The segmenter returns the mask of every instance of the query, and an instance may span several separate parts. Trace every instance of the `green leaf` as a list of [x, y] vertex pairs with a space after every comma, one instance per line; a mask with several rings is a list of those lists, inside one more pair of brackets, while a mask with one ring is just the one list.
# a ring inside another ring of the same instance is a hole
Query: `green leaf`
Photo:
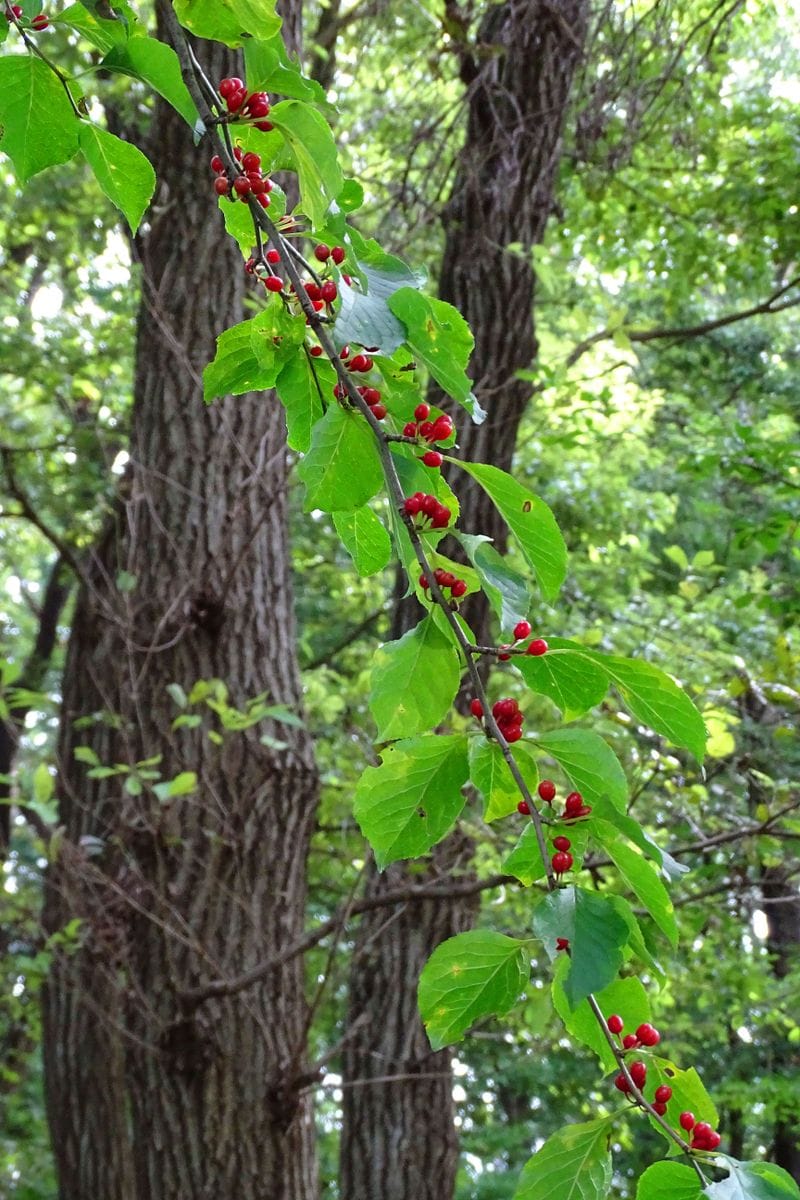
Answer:
[[580, 791], [586, 803], [593, 806], [600, 797], [606, 797], [616, 808], [625, 811], [628, 794], [627, 780], [617, 757], [603, 739], [594, 732], [581, 729], [562, 728], [536, 738], [536, 745], [554, 758], [562, 768], [576, 790]]
[[337, 147], [331, 130], [323, 115], [307, 104], [293, 99], [280, 103], [272, 108], [269, 119], [289, 144], [296, 162], [300, 193], [300, 205], [315, 225], [322, 223], [328, 210], [341, 191], [344, 181], [338, 159]]
[[661, 867], [666, 877], [671, 880], [679, 878], [689, 870], [685, 865], [679, 863], [657, 845], [644, 830], [640, 824], [624, 812], [620, 812], [607, 796], [599, 795], [592, 802], [593, 811], [591, 819], [592, 827], [596, 818], [601, 818], [625, 836]]
[[267, 40], [252, 37], [244, 42], [245, 71], [248, 90], [271, 92], [300, 100], [324, 103], [326, 98], [324, 89], [318, 82], [303, 75], [300, 69], [288, 56], [282, 34], [280, 30]]
[[343, 285], [340, 289], [340, 305], [333, 331], [334, 340], [337, 346], [352, 342], [360, 345], [377, 346], [382, 355], [391, 356], [405, 341], [405, 328], [391, 311], [388, 302], [391, 296], [401, 288], [419, 288], [425, 281], [424, 275], [414, 271], [402, 260], [386, 252], [373, 240], [365, 240], [352, 231], [349, 235], [355, 252], [354, 272], [359, 278], [363, 289]]
[[[719, 1119], [717, 1110], [700, 1077], [695, 1069], [681, 1070], [667, 1059], [650, 1055], [648, 1059], [648, 1095], [657, 1087], [665, 1083], [672, 1088], [672, 1096], [668, 1103], [665, 1118], [672, 1128], [679, 1130], [679, 1114], [684, 1111], [692, 1111], [697, 1120], [706, 1121], [716, 1127]], [[650, 1123], [670, 1145], [670, 1153], [678, 1152], [676, 1146], [660, 1125], [650, 1117]]]
[[104, 52], [110, 50], [115, 44], [124, 43], [129, 36], [124, 21], [113, 19], [102, 20], [81, 3], [76, 3], [65, 9], [58, 17], [59, 24], [65, 24], [79, 33], [94, 46]]
[[636, 1200], [701, 1200], [702, 1192], [700, 1181], [693, 1168], [679, 1163], [661, 1161], [649, 1166], [640, 1177], [637, 1185]]
[[654, 870], [640, 852], [635, 850], [622, 840], [613, 825], [601, 819], [592, 819], [592, 833], [614, 863], [624, 883], [639, 899], [655, 922], [674, 947], [677, 943], [678, 931], [672, 902], [665, 887]]
[[299, 466], [298, 473], [306, 488], [305, 512], [317, 509], [328, 512], [353, 510], [362, 506], [381, 489], [384, 479], [375, 437], [363, 416], [334, 402], [327, 410], [323, 418], [314, 425], [310, 449]]
[[654, 957], [645, 941], [642, 930], [630, 904], [623, 896], [607, 893], [606, 898], [620, 918], [626, 925], [628, 929], [628, 946], [631, 954], [651, 968], [659, 983], [663, 983], [666, 978], [664, 971], [659, 962]]
[[446, 393], [465, 407], [476, 422], [484, 420], [486, 415], [478, 404], [471, 390], [472, 384], [465, 371], [475, 341], [467, 323], [457, 310], [445, 302], [425, 295], [409, 286], [395, 291], [388, 299], [388, 308], [401, 322], [405, 330], [405, 340], [416, 359], [426, 367], [434, 379]]
[[568, 938], [571, 948], [570, 967], [563, 984], [568, 1003], [572, 1009], [588, 995], [605, 987], [615, 978], [623, 960], [623, 950], [628, 940], [628, 927], [608, 897], [573, 886], [552, 891], [538, 903], [533, 914], [533, 930], [541, 940], [551, 960], [557, 958], [556, 939]]
[[171, 46], [152, 37], [134, 37], [124, 43], [113, 46], [102, 61], [102, 67], [129, 75], [148, 84], [178, 112], [192, 129], [202, 133], [205, 128], [200, 122], [194, 102], [183, 80], [177, 55]]
[[555, 599], [565, 578], [567, 566], [567, 551], [561, 532], [549, 507], [541, 499], [499, 468], [490, 465], [464, 462], [453, 459], [451, 461], [472, 476], [489, 496], [518, 542], [525, 557], [534, 572], [543, 596], [548, 600]]
[[369, 704], [378, 728], [378, 739], [385, 740], [412, 735], [436, 726], [447, 713], [452, 704], [458, 689], [461, 673], [457, 654], [450, 640], [429, 615], [400, 639], [385, 644], [376, 651], [373, 661]]
[[387, 531], [375, 513], [369, 507], [363, 507], [352, 512], [335, 512], [332, 517], [338, 534], [354, 563], [360, 577], [368, 577], [382, 570], [389, 563], [392, 553], [391, 540]]
[[532, 691], [548, 696], [560, 709], [566, 721], [580, 716], [602, 701], [608, 689], [608, 679], [602, 668], [581, 653], [584, 648], [565, 639], [548, 638], [549, 651], [541, 656], [518, 655], [512, 661]]
[[187, 771], [180, 773], [171, 780], [155, 784], [153, 789], [159, 800], [163, 801], [169, 798], [192, 793], [197, 789], [197, 776], [195, 772]]
[[299, 351], [290, 357], [278, 376], [276, 383], [276, 390], [286, 412], [288, 445], [297, 452], [306, 453], [311, 445], [312, 428], [323, 416], [323, 395], [330, 396], [336, 381], [335, 371], [329, 362], [318, 360], [312, 366], [307, 354]]
[[54, 793], [55, 782], [54, 779], [45, 763], [41, 763], [37, 767], [33, 775], [33, 791], [34, 799], [37, 804], [44, 805], [50, 800]]
[[[564, 994], [561, 977], [568, 969], [566, 956], [562, 954], [556, 970], [552, 990], [554, 1006], [571, 1036], [589, 1047], [598, 1057], [605, 1072], [616, 1069], [616, 1060], [587, 1000], [582, 1000], [573, 1011]], [[619, 1014], [623, 1019], [626, 1029], [635, 1030], [639, 1024], [650, 1020], [650, 1006], [647, 993], [639, 980], [633, 976], [616, 979], [607, 987], [596, 993], [595, 997], [604, 1015]]]
[[459, 1041], [473, 1024], [482, 1017], [504, 1015], [516, 1004], [526, 987], [529, 977], [529, 958], [525, 942], [491, 931], [473, 930], [448, 939], [436, 948], [423, 969], [419, 980], [418, 999], [420, 1013], [434, 1051]]
[[217, 351], [214, 359], [203, 372], [204, 394], [206, 402], [229, 394], [236, 395], [251, 391], [263, 390], [274, 386], [286, 362], [297, 354], [297, 347], [305, 338], [305, 323], [303, 318], [286, 312], [278, 298], [274, 297], [261, 313], [224, 331], [217, 339]]
[[609, 1147], [612, 1117], [607, 1117], [585, 1123], [568, 1125], [549, 1138], [541, 1148], [524, 1166], [513, 1200], [604, 1200], [610, 1187], [612, 1174], [612, 1163]]
[[740, 1162], [726, 1156], [717, 1156], [725, 1158], [725, 1163], [730, 1171], [728, 1178], [708, 1186], [703, 1191], [710, 1200], [796, 1200], [800, 1195], [800, 1190], [794, 1179], [784, 1170], [773, 1163], [763, 1162]]
[[68, 161], [78, 152], [79, 122], [61, 83], [45, 63], [33, 55], [13, 55], [0, 59], [0, 150], [10, 158], [19, 182], [23, 184], [45, 168]]
[[528, 617], [531, 604], [531, 594], [526, 580], [509, 566], [493, 545], [490, 540], [482, 535], [472, 535], [456, 532], [455, 536], [462, 545], [479, 576], [482, 587], [494, 611], [499, 618], [502, 630], [509, 631], [520, 621]]
[[655, 731], [666, 737], [676, 745], [688, 749], [699, 762], [704, 758], [706, 730], [700, 713], [686, 694], [667, 674], [649, 662], [614, 656], [602, 656], [592, 652], [588, 652], [605, 670], [633, 714]]
[[76, 761], [93, 765], [99, 765], [100, 761], [98, 756], [94, 750], [87, 746], [79, 746], [74, 749], [73, 754]]
[[401, 859], [418, 857], [426, 852], [451, 830], [466, 801], [462, 789], [468, 775], [466, 737], [429, 735], [401, 741], [381, 751], [381, 766], [366, 768], [357, 784], [354, 805], [354, 814], [361, 830], [373, 849], [378, 867], [382, 871], [388, 864]]
[[520, 798], [520, 793], [497, 742], [484, 737], [470, 738], [469, 758], [471, 782], [481, 794], [484, 800], [484, 819], [487, 823], [506, 816], [516, 811]]
[[270, 39], [280, 28], [280, 20], [275, 11], [275, 0], [225, 0], [221, 3], [210, 3], [206, 0], [173, 0], [174, 9], [181, 24], [195, 34], [206, 39], [220, 41], [233, 48], [243, 45], [248, 38]]
[[84, 121], [80, 127], [79, 142], [81, 150], [90, 166], [101, 189], [111, 202], [122, 211], [131, 229], [135, 233], [149, 204], [155, 188], [156, 179], [154, 170], [148, 159], [136, 146], [93, 124]]
[[[535, 829], [532, 823], [528, 823], [514, 849], [503, 863], [503, 871], [516, 876], [525, 886], [529, 886], [538, 879], [544, 878], [546, 871], [539, 847]], [[572, 844], [571, 851], [576, 861], [582, 857], [585, 851], [589, 832], [586, 822], [566, 824], [557, 822], [548, 827], [547, 833], [550, 838], [560, 835], [568, 836]]]

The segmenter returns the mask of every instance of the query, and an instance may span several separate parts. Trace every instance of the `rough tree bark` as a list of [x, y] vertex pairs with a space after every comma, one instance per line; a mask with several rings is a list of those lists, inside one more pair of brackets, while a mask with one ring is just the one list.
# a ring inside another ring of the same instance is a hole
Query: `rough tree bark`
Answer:
[[[301, 960], [294, 959], [257, 986], [229, 998], [190, 1005], [181, 994], [208, 979], [236, 975], [295, 939], [303, 931], [307, 849], [316, 804], [316, 770], [305, 731], [263, 724], [210, 740], [215, 715], [202, 704], [200, 725], [171, 728], [180, 711], [166, 690], [172, 683], [188, 693], [197, 680], [224, 680], [230, 704], [240, 709], [258, 693], [298, 710], [302, 701], [296, 662], [286, 523], [284, 424], [279, 405], [263, 393], [204, 406], [200, 375], [215, 351], [215, 336], [243, 317], [244, 279], [241, 257], [215, 210], [205, 151], [194, 148], [190, 129], [162, 103], [157, 104], [151, 148], [160, 186], [141, 245], [143, 296], [139, 317], [130, 467], [117, 519], [97, 547], [81, 586], [65, 671], [59, 753], [62, 838], [49, 872], [45, 918], [50, 930], [77, 916], [82, 920], [79, 949], [56, 956], [44, 1001], [47, 1100], [62, 1200], [197, 1200], [235, 1196], [240, 1200], [312, 1200], [316, 1193], [314, 1135], [307, 1094], [300, 1089], [306, 1034]], [[152, 760], [165, 781], [186, 770], [197, 773], [197, 790], [159, 803], [149, 785], [124, 789], [125, 776], [92, 779], [74, 753], [87, 746], [102, 765]], [[220, 45], [199, 41], [195, 49], [211, 79], [233, 73], [234, 57]], [[128, 592], [116, 587], [121, 570], [136, 582]]]
[[[489, 414], [483, 426], [473, 426], [459, 417], [459, 455], [510, 468], [520, 420], [531, 394], [530, 384], [516, 378], [517, 370], [532, 366], [538, 352], [533, 317], [535, 282], [529, 248], [542, 240], [550, 212], [570, 92], [586, 35], [589, 0], [508, 0], [487, 10], [472, 47], [464, 49], [460, 71], [468, 92], [468, 124], [450, 201], [443, 215], [446, 237], [438, 294], [461, 310], [476, 335], [471, 371], [479, 401]], [[351, 972], [348, 1022], [353, 1031], [344, 1053], [344, 1112], [340, 1171], [342, 1200], [379, 1196], [384, 1200], [444, 1200], [453, 1194], [458, 1156], [449, 1052], [431, 1053], [416, 1010], [416, 985], [422, 967], [437, 943], [471, 926], [476, 902], [457, 899], [408, 906], [391, 920], [372, 914], [362, 920]], [[460, 524], [466, 531], [488, 533], [502, 551], [506, 531], [484, 493], [459, 472]], [[438, 849], [427, 870], [434, 875], [468, 868], [469, 846], [455, 836]], [[409, 874], [401, 863], [380, 877], [373, 870], [367, 884], [368, 894], [401, 884]], [[466, 616], [480, 641], [489, 627], [487, 607], [474, 604]], [[404, 610], [396, 623], [396, 636], [410, 616]], [[447, 6], [451, 21], [461, 18], [456, 5]]]

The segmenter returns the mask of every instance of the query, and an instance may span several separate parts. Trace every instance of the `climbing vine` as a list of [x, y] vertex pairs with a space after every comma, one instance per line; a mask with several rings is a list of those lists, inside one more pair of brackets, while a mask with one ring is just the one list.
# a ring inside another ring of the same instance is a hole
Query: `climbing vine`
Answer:
[[[426, 276], [364, 237], [347, 220], [362, 202], [362, 188], [343, 174], [319, 87], [288, 57], [271, 0], [175, 0], [169, 21], [170, 46], [147, 35], [130, 5], [85, 0], [54, 16], [29, 0], [6, 7], [0, 37], [10, 48], [0, 61], [0, 145], [22, 182], [81, 153], [105, 194], [136, 232], [154, 193], [156, 177], [143, 151], [99, 125], [81, 85], [51, 56], [46, 38], [58, 26], [75, 31], [100, 54], [103, 70], [136, 78], [169, 102], [191, 128], [198, 152], [210, 156], [209, 205], [217, 198], [226, 228], [242, 249], [243, 267], [264, 289], [257, 315], [223, 332], [203, 377], [205, 401], [273, 388], [286, 410], [289, 446], [299, 454], [306, 510], [327, 512], [361, 576], [372, 575], [398, 560], [423, 614], [414, 629], [376, 649], [368, 699], [377, 730], [379, 764], [365, 768], [356, 788], [353, 812], [381, 867], [425, 854], [455, 827], [470, 787], [482, 797], [486, 823], [521, 814], [528, 821], [503, 869], [531, 891], [531, 928], [513, 936], [487, 929], [462, 933], [437, 947], [421, 975], [418, 1004], [433, 1049], [454, 1045], [479, 1018], [508, 1014], [529, 987], [531, 947], [541, 943], [552, 964], [552, 1001], [569, 1035], [594, 1051], [606, 1080], [610, 1114], [561, 1129], [530, 1158], [516, 1187], [517, 1200], [580, 1195], [586, 1200], [606, 1196], [613, 1178], [610, 1145], [616, 1122], [632, 1117], [647, 1120], [664, 1136], [666, 1158], [650, 1166], [639, 1181], [639, 1200], [670, 1196], [775, 1200], [800, 1194], [789, 1175], [770, 1163], [736, 1161], [722, 1151], [715, 1106], [695, 1069], [677, 1066], [664, 1054], [645, 985], [665, 977], [658, 955], [678, 942], [670, 890], [684, 870], [628, 813], [626, 775], [601, 736], [572, 724], [615, 689], [635, 719], [702, 761], [706, 736], [701, 714], [677, 684], [653, 663], [612, 655], [549, 634], [542, 615], [533, 624], [534, 596], [554, 604], [567, 572], [566, 545], [552, 513], [540, 498], [492, 463], [466, 463], [458, 455], [458, 424], [451, 415], [422, 398], [431, 380], [470, 421], [484, 420], [467, 375], [473, 335], [456, 309], [425, 292]], [[521, 552], [529, 574], [515, 571], [480, 531], [461, 528], [456, 486], [464, 471], [489, 495]], [[530, 692], [549, 697], [565, 715], [562, 728], [543, 734], [527, 727], [523, 701], [493, 694], [505, 672], [516, 672]], [[207, 79], [185, 33], [243, 49], [244, 78]], [[624, 896], [582, 883], [582, 860], [594, 850], [606, 856], [648, 917], [642, 922]], [[496, 641], [479, 645], [461, 612], [462, 603], [482, 590], [495, 617]], [[448, 721], [458, 694], [468, 695], [472, 729]], [[294, 172], [299, 199], [292, 210], [275, 174]]]

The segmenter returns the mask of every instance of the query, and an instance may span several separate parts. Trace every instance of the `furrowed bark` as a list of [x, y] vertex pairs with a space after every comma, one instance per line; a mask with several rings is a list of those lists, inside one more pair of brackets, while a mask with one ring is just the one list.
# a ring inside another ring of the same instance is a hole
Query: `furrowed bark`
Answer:
[[[531, 394], [531, 384], [516, 378], [516, 371], [533, 366], [537, 351], [534, 323], [535, 280], [529, 248], [542, 240], [550, 212], [571, 88], [586, 32], [588, 5], [584, 0], [510, 0], [487, 11], [476, 40], [483, 57], [463, 56], [462, 77], [470, 89], [468, 124], [450, 202], [443, 216], [447, 236], [438, 294], [461, 310], [476, 336], [471, 369], [478, 399], [489, 415], [480, 427], [457, 415], [459, 456], [510, 469], [520, 421]], [[417, 979], [432, 950], [443, 940], [472, 926], [477, 907], [475, 902], [456, 899], [410, 907], [384, 929], [374, 915], [362, 921], [351, 973], [349, 1023], [365, 1017], [347, 1044], [344, 1060], [343, 1125], [340, 1174], [342, 1200], [379, 1196], [392, 1200], [444, 1200], [453, 1195], [458, 1157], [449, 1051], [431, 1054], [416, 1008]], [[489, 534], [502, 551], [506, 530], [484, 492], [461, 472], [457, 473], [462, 529]], [[470, 846], [456, 834], [437, 849], [427, 872], [469, 870]], [[487, 640], [489, 613], [481, 598], [464, 612], [479, 641]], [[371, 871], [367, 892], [407, 880], [410, 871], [400, 863], [391, 868], [387, 880]], [[394, 637], [419, 617], [402, 604], [395, 623]], [[380, 1077], [389, 1073], [401, 1078], [381, 1084]]]
[[[284, 429], [281, 406], [267, 393], [203, 404], [201, 377], [219, 333], [243, 318], [244, 283], [241, 256], [216, 211], [204, 148], [193, 147], [189, 127], [159, 101], [153, 143], [160, 188], [141, 244], [143, 296], [139, 317], [130, 469], [117, 515], [96, 551], [78, 599], [65, 676], [59, 752], [62, 838], [49, 872], [45, 919], [52, 931], [80, 917], [79, 947], [56, 957], [44, 1001], [47, 1099], [62, 1200], [176, 1200], [237, 1195], [238, 1200], [313, 1200], [317, 1191], [313, 1128], [307, 1091], [302, 1090], [306, 1037], [302, 961], [295, 959], [240, 995], [186, 1006], [180, 995], [208, 979], [237, 974], [296, 940], [304, 929], [307, 851], [316, 802], [317, 774], [306, 731], [261, 723], [243, 731], [225, 731], [203, 703], [185, 710], [202, 718], [199, 726], [172, 727], [181, 710], [166, 691], [174, 683], [188, 694], [197, 680], [224, 680], [230, 705], [239, 709], [260, 693], [299, 712], [301, 706], [287, 540]], [[197, 790], [159, 802], [147, 781], [126, 791], [124, 775], [92, 780], [74, 753], [88, 746], [103, 766], [154, 759], [162, 780], [196, 771]], [[235, 71], [233, 55], [217, 44], [198, 41], [194, 50], [213, 81]], [[131, 591], [120, 591], [115, 582], [123, 570], [136, 580]]]

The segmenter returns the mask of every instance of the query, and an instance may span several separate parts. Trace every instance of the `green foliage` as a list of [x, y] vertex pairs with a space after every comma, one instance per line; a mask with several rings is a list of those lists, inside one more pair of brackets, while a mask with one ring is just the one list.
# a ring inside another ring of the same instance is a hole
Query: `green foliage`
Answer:
[[576, 1195], [582, 1200], [605, 1200], [611, 1180], [612, 1163], [609, 1151], [610, 1129], [610, 1118], [603, 1118], [586, 1123], [567, 1126], [551, 1137], [525, 1166], [514, 1195], [514, 1200], [572, 1200]]
[[304, 338], [303, 319], [287, 312], [275, 296], [271, 302], [255, 317], [224, 331], [217, 339], [217, 351], [214, 359], [203, 371], [204, 396], [207, 402], [227, 394], [237, 395], [273, 387], [287, 362], [297, 354], [297, 348]]
[[432, 1048], [436, 1050], [459, 1041], [476, 1021], [487, 1016], [506, 1014], [517, 1001], [528, 980], [528, 960], [525, 942], [496, 933], [476, 930], [457, 935], [438, 946], [425, 965], [419, 981], [419, 1008]]
[[533, 929], [552, 961], [563, 951], [557, 949], [557, 939], [568, 939], [570, 949], [569, 966], [562, 981], [564, 993], [571, 1008], [575, 1008], [582, 999], [612, 983], [623, 961], [623, 951], [629, 939], [629, 929], [610, 899], [578, 887], [569, 886], [552, 891], [538, 902], [533, 913]]
[[638, 1200], [699, 1200], [702, 1195], [702, 1185], [695, 1171], [690, 1167], [674, 1162], [659, 1162], [653, 1164], [643, 1173], [638, 1182], [636, 1196]]
[[359, 575], [363, 577], [368, 577], [384, 569], [391, 559], [392, 549], [390, 537], [380, 520], [372, 510], [366, 506], [351, 512], [334, 512], [333, 518], [337, 533], [351, 557]]
[[154, 192], [156, 181], [154, 170], [145, 155], [134, 146], [97, 126], [87, 123], [81, 123], [79, 131], [80, 149], [91, 167], [102, 190], [112, 203], [122, 211], [132, 231], [136, 232]]
[[174, 7], [180, 23], [197, 36], [222, 42], [233, 48], [241, 46], [250, 38], [267, 38], [280, 30], [280, 19], [276, 14], [274, 0], [227, 0], [220, 4], [209, 4], [207, 0], [174, 0]]
[[710, 1200], [787, 1200], [800, 1196], [800, 1190], [797, 1184], [787, 1172], [771, 1163], [765, 1162], [740, 1162], [727, 1158], [725, 1163], [730, 1169], [730, 1174], [726, 1179], [710, 1185], [703, 1190]]
[[299, 468], [299, 474], [306, 487], [306, 511], [318, 508], [327, 512], [349, 512], [360, 508], [378, 492], [383, 482], [383, 476], [375, 440], [362, 415], [334, 404], [328, 408], [321, 420], [314, 426], [310, 448]]
[[20, 182], [25, 183], [45, 168], [66, 162], [78, 152], [79, 123], [65, 88], [44, 62], [30, 55], [4, 57], [0, 63], [0, 149], [11, 159]]
[[269, 117], [275, 128], [281, 132], [292, 151], [297, 171], [302, 208], [316, 225], [322, 224], [329, 209], [341, 192], [344, 181], [332, 132], [324, 117], [315, 109], [297, 100], [287, 100], [273, 107]]
[[427, 296], [411, 287], [395, 290], [388, 298], [388, 308], [401, 322], [405, 330], [405, 341], [414, 355], [427, 369], [445, 393], [462, 404], [476, 421], [483, 420], [485, 416], [471, 392], [471, 382], [465, 372], [474, 343], [474, 338], [462, 316], [450, 304]]
[[369, 703], [376, 722], [378, 739], [383, 741], [414, 734], [435, 726], [445, 717], [455, 697], [461, 674], [457, 657], [450, 639], [430, 615], [396, 641], [387, 643], [376, 651], [373, 662]]

